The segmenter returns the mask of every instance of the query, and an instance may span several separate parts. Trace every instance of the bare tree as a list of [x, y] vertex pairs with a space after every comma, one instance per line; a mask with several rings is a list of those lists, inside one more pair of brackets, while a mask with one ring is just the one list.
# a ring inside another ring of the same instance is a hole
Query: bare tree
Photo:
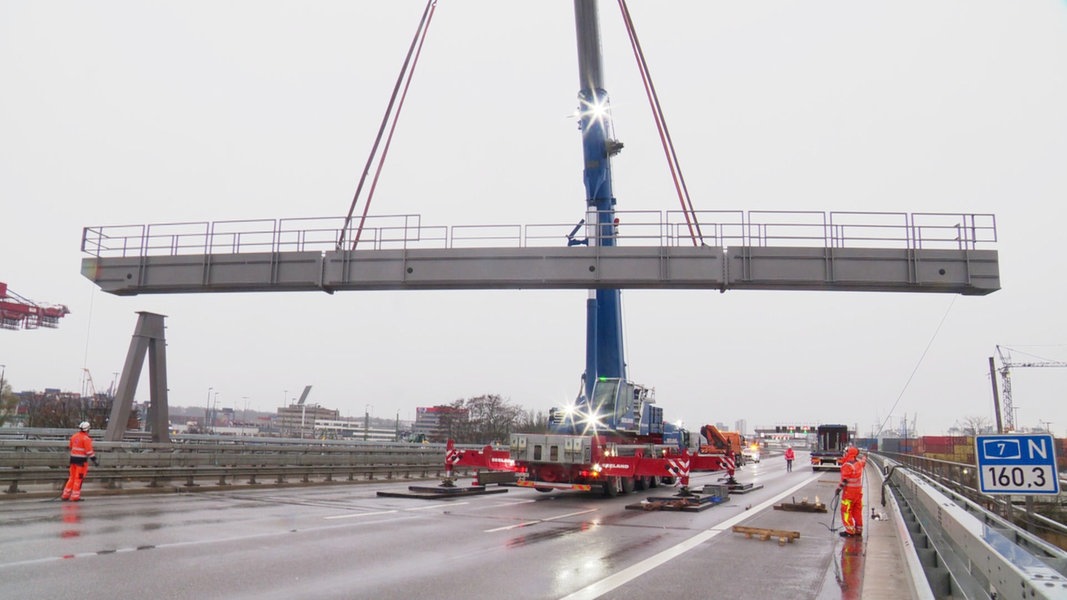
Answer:
[[13, 394], [11, 386], [8, 381], [4, 381], [3, 386], [0, 390], [0, 426], [5, 425], [8, 421], [13, 421], [16, 416], [18, 404], [18, 397]]
[[961, 429], [965, 435], [973, 436], [989, 432], [991, 430], [990, 419], [980, 416], [969, 416], [960, 419]]

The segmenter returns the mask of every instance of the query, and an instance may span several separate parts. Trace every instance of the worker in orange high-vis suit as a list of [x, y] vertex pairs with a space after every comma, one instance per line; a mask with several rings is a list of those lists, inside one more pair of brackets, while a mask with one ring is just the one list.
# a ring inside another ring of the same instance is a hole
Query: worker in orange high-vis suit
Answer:
[[862, 517], [862, 499], [863, 495], [862, 478], [866, 462], [865, 458], [859, 456], [859, 449], [850, 446], [846, 451], [843, 463], [840, 472], [840, 484], [837, 491], [841, 496], [840, 504], [842, 521], [844, 528], [840, 535], [844, 537], [862, 537], [863, 524]]
[[98, 460], [93, 449], [92, 440], [89, 435], [90, 423], [81, 421], [78, 431], [70, 438], [68, 445], [70, 453], [69, 470], [69, 476], [61, 496], [61, 500], [80, 501], [82, 485], [88, 470], [88, 461], [92, 461], [94, 466], [98, 466]]

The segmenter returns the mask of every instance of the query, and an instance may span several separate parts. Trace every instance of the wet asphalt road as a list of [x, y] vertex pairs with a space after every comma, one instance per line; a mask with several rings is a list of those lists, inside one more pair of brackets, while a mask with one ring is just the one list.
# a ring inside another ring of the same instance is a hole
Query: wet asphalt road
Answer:
[[[700, 597], [821, 599], [840, 597], [842, 542], [829, 531], [831, 516], [773, 510], [773, 503], [817, 497], [829, 504], [836, 484], [836, 473], [814, 474], [806, 466], [788, 474], [780, 457], [738, 471], [738, 480], [765, 486], [699, 513], [633, 510], [625, 507], [649, 496], [670, 496], [675, 488], [660, 488], [616, 498], [511, 488], [505, 493], [440, 500], [378, 497], [378, 490], [405, 491], [410, 482], [371, 483], [278, 489], [237, 488], [227, 492], [95, 497], [77, 504], [32, 499], [0, 502], [0, 598], [190, 598], [277, 599], [308, 598], [603, 598]], [[735, 524], [800, 531], [801, 539], [789, 544], [747, 538], [729, 529]], [[721, 474], [702, 474], [693, 478], [692, 488], [716, 482]]]

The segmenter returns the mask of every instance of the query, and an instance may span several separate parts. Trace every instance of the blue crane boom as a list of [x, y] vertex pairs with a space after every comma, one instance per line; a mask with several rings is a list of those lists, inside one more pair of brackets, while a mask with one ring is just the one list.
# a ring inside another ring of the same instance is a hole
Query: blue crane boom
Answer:
[[[610, 158], [622, 148], [621, 144], [614, 139], [609, 96], [604, 88], [596, 0], [575, 0], [575, 14], [579, 63], [579, 121], [582, 140], [586, 197], [586, 231], [589, 245], [615, 246], [615, 208], [616, 200], [613, 193]], [[586, 371], [584, 377], [584, 394], [590, 397], [597, 378], [626, 379], [621, 317], [621, 295], [618, 289], [591, 290], [587, 303]]]
[[[553, 410], [550, 414], [550, 429], [556, 433], [585, 435], [591, 432], [613, 432], [632, 440], [644, 435], [646, 440], [660, 441], [674, 432], [662, 423], [662, 410], [656, 407], [653, 390], [628, 381], [624, 353], [621, 311], [621, 294], [619, 289], [590, 290], [586, 308], [586, 362], [581, 393], [573, 406]], [[586, 239], [578, 241], [571, 238], [569, 245], [616, 246], [617, 221], [612, 183], [611, 158], [621, 150], [622, 144], [614, 138], [609, 96], [604, 87], [596, 0], [574, 0], [578, 49], [579, 83], [579, 127], [582, 138], [586, 208], [584, 220]]]

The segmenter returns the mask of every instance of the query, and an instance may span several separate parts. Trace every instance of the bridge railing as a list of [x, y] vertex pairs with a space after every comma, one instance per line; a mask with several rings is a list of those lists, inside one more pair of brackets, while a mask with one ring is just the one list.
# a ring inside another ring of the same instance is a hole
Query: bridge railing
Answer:
[[349, 224], [342, 239], [343, 217], [330, 217], [187, 222], [155, 224], [94, 226], [83, 228], [82, 252], [98, 257], [174, 256], [276, 252], [333, 251], [341, 240], [343, 249], [371, 250], [492, 247], [513, 248], [566, 246], [570, 243], [602, 245], [605, 237], [620, 245], [647, 246], [678, 246], [685, 245], [779, 247], [950, 249], [961, 250], [993, 245], [997, 240], [995, 216], [990, 214], [954, 213], [838, 212], [800, 211], [620, 211], [612, 214], [619, 220], [612, 226], [586, 227], [572, 223], [492, 224], [439, 226], [423, 224], [420, 215], [386, 215], [369, 217], [360, 230]]
[[[201, 485], [206, 480], [215, 481], [217, 485], [301, 482], [345, 480], [398, 479], [431, 479], [445, 475], [445, 445], [342, 441], [253, 440], [218, 437], [213, 439], [189, 439], [167, 444], [144, 442], [94, 442], [101, 466], [90, 468], [89, 484], [101, 482], [110, 488], [120, 488], [127, 484], [138, 484], [153, 488], [176, 482], [189, 487]], [[68, 450], [65, 440], [41, 439], [0, 439], [0, 486], [7, 494], [17, 494], [29, 486], [44, 484], [57, 489], [68, 477]], [[464, 467], [453, 473], [457, 476], [472, 475]]]
[[1054, 598], [1067, 597], [1067, 552], [999, 517], [962, 495], [913, 469], [887, 458], [876, 457], [885, 469], [887, 484], [907, 503], [914, 526], [908, 526], [913, 544], [926, 567], [928, 578], [937, 597]]

